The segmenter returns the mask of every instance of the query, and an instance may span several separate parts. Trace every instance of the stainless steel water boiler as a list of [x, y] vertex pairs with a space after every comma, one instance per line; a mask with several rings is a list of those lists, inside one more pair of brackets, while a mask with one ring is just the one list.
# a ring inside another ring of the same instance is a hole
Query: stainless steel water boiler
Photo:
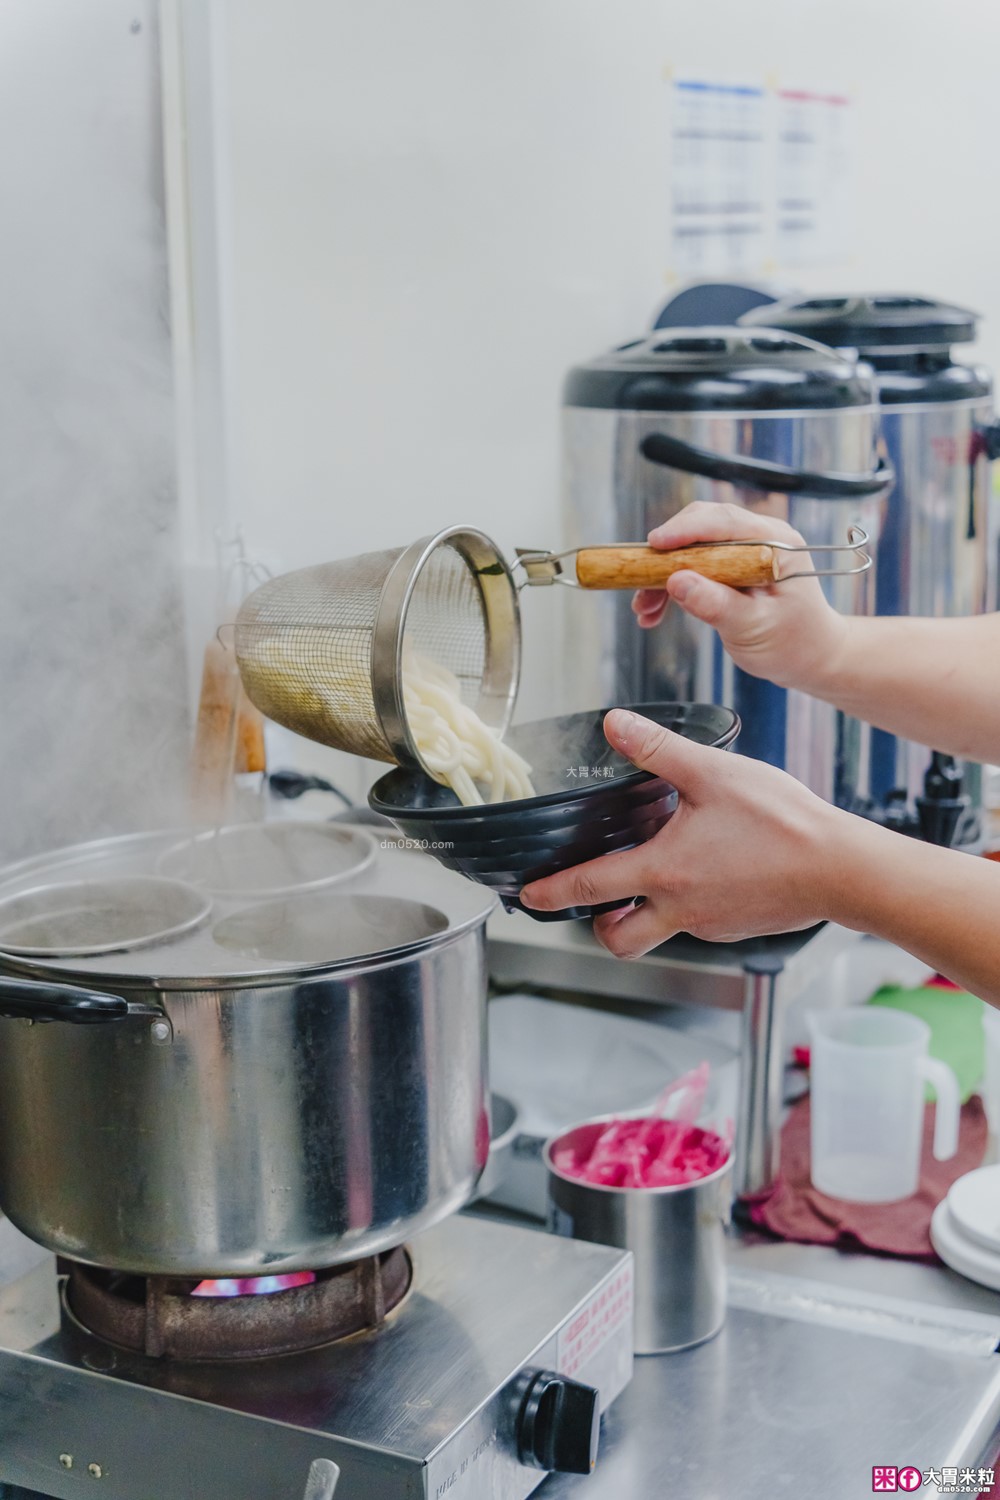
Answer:
[[[769, 329], [714, 328], [660, 329], [569, 371], [563, 392], [564, 500], [568, 544], [645, 539], [648, 531], [694, 500], [724, 501], [787, 519], [813, 544], [843, 544], [851, 525], [860, 525], [874, 540], [879, 530], [882, 498], [891, 485], [891, 468], [876, 459], [877, 403], [870, 372], [851, 359], [802, 337]], [[686, 698], [728, 704], [743, 718], [740, 751], [785, 768], [821, 795], [843, 807], [859, 807], [868, 793], [868, 729], [831, 706], [751, 677], [734, 667], [712, 631], [674, 610], [650, 633], [638, 630], [627, 595], [577, 600], [567, 590], [564, 659], [579, 705]], [[842, 612], [871, 612], [871, 575], [824, 578], [827, 595]]]
[[[997, 508], [991, 504], [989, 459], [1000, 453], [989, 370], [953, 360], [951, 347], [975, 339], [978, 315], [966, 309], [911, 295], [854, 295], [787, 299], [750, 311], [740, 322], [753, 327], [764, 322], [842, 349], [855, 350], [872, 367], [881, 408], [881, 439], [897, 475], [878, 545], [876, 608], [877, 614], [943, 617], [975, 614], [997, 608]], [[916, 832], [932, 751], [877, 730], [872, 732], [872, 794], [882, 815], [895, 824]], [[981, 804], [981, 768], [968, 763], [964, 768], [964, 790], [971, 806], [953, 835], [955, 843], [968, 843], [978, 836], [977, 811]], [[938, 756], [931, 768], [932, 780], [948, 769]]]

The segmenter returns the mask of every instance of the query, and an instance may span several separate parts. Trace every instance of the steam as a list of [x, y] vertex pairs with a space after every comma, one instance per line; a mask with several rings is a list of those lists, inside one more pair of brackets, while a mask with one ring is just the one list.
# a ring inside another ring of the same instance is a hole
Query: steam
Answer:
[[0, 31], [0, 190], [8, 207], [0, 243], [0, 700], [0, 862], [88, 837], [177, 822], [181, 813], [189, 733], [179, 582], [170, 345], [166, 314], [166, 250], [156, 174], [159, 152], [151, 36], [131, 33], [123, 12], [23, 1], [6, 9]]
[[599, 711], [561, 718], [547, 718], [532, 724], [522, 724], [509, 731], [510, 741], [527, 759], [531, 767], [531, 779], [537, 795], [570, 791], [582, 785], [610, 785], [613, 780], [631, 772], [632, 765], [608, 744], [603, 732], [603, 711]]

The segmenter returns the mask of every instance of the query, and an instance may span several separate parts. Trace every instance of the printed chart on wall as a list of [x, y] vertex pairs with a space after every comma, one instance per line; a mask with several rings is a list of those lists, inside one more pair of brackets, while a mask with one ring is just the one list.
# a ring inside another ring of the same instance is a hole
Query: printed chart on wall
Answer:
[[851, 184], [850, 103], [848, 95], [782, 88], [775, 91], [776, 159], [775, 187], [776, 203], [776, 228], [775, 259], [779, 265], [797, 266], [820, 265], [845, 259], [850, 254]]
[[766, 259], [766, 150], [765, 89], [761, 86], [680, 77], [672, 85], [672, 160], [671, 267], [678, 276], [755, 269]]
[[670, 236], [668, 269], [671, 279], [682, 280], [708, 275], [769, 274], [784, 267], [820, 266], [848, 259], [851, 252], [852, 106], [847, 91], [778, 86], [762, 79], [723, 80], [668, 71], [670, 161]]

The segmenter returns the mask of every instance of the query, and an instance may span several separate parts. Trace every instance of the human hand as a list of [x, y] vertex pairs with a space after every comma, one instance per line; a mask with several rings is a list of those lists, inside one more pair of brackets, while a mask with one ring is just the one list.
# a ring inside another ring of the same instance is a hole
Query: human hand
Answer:
[[[660, 623], [671, 599], [694, 617], [716, 628], [731, 659], [744, 671], [782, 686], [816, 691], [841, 650], [849, 623], [828, 604], [816, 578], [740, 591], [686, 570], [676, 573], [662, 590], [639, 590], [632, 602], [640, 627], [650, 629]], [[666, 550], [695, 543], [728, 540], [775, 540], [802, 547], [804, 539], [784, 521], [725, 503], [695, 501], [647, 536], [651, 547]], [[793, 565], [809, 568], [808, 554], [803, 554]], [[794, 561], [779, 554], [786, 568]]]
[[604, 946], [619, 957], [637, 957], [680, 931], [717, 942], [804, 928], [833, 915], [834, 891], [844, 882], [855, 818], [822, 801], [789, 775], [765, 764], [694, 743], [626, 710], [614, 710], [604, 718], [607, 741], [639, 767], [660, 775], [679, 789], [680, 802], [672, 818], [651, 840], [631, 850], [610, 854], [527, 885], [520, 894], [524, 905], [544, 911], [642, 897], [643, 905], [596, 917], [593, 930]]

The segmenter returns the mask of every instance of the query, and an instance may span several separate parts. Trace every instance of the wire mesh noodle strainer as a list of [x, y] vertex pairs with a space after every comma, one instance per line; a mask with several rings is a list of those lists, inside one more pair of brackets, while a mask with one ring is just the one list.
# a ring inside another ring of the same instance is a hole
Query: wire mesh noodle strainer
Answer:
[[490, 538], [475, 530], [454, 526], [402, 549], [380, 551], [304, 569], [270, 580], [248, 597], [238, 613], [235, 629], [235, 653], [248, 697], [267, 717], [308, 738], [356, 755], [424, 769], [408, 725], [403, 698], [403, 650], [416, 652], [455, 674], [465, 703], [491, 728], [503, 735], [513, 710], [520, 672], [520, 620], [515, 583], [506, 562]]
[[[247, 598], [238, 614], [235, 630], [236, 657], [248, 697], [263, 714], [306, 737], [350, 753], [418, 768], [438, 779], [421, 758], [405, 712], [403, 674], [404, 653], [412, 652], [449, 671], [458, 681], [463, 702], [501, 737], [508, 726], [517, 691], [521, 655], [519, 588], [560, 582], [595, 590], [663, 586], [673, 572], [686, 567], [735, 587], [765, 587], [798, 577], [864, 572], [871, 564], [865, 532], [851, 526], [846, 546], [799, 546], [773, 540], [700, 543], [669, 552], [631, 544], [604, 545], [557, 554], [521, 550], [518, 565], [523, 576], [517, 580], [493, 541], [479, 531], [454, 526], [403, 549], [376, 552], [291, 573], [268, 581]], [[849, 566], [788, 572], [782, 563], [786, 554], [848, 554]], [[565, 572], [561, 560], [575, 557], [575, 580]]]

